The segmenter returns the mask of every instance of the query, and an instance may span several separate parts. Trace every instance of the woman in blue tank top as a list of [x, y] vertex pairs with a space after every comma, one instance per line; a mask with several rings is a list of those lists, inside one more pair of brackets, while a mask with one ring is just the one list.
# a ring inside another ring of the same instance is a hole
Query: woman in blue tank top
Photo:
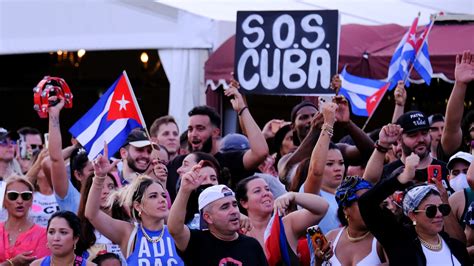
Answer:
[[95, 264], [90, 262], [86, 262], [82, 257], [75, 254], [76, 245], [79, 240], [79, 237], [81, 233], [79, 218], [73, 213], [69, 211], [58, 211], [52, 215], [48, 222], [47, 229], [47, 246], [51, 251], [51, 255], [34, 261], [31, 265], [36, 266], [45, 266], [62, 265], [67, 266], [71, 265], [78, 266], [90, 266]]
[[138, 265], [185, 265], [178, 255], [172, 238], [165, 224], [165, 219], [169, 212], [166, 199], [166, 191], [159, 182], [144, 175], [136, 177], [132, 183], [117, 193], [122, 193], [122, 204], [130, 210], [132, 218], [136, 220], [136, 224], [112, 218], [100, 210], [100, 205], [96, 203], [100, 201], [100, 195], [107, 172], [114, 167], [109, 162], [105, 153], [103, 157], [100, 154], [94, 163], [94, 172], [95, 174], [92, 186], [89, 193], [85, 212], [86, 216], [97, 230], [113, 242], [119, 244], [123, 254], [126, 259], [129, 266]]

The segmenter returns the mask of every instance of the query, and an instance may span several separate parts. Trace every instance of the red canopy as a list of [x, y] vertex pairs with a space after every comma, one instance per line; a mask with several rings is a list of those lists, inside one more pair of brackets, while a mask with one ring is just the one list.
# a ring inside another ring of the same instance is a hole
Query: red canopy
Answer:
[[[376, 79], [383, 79], [387, 77], [389, 63], [396, 47], [408, 28], [393, 24], [374, 26], [368, 26], [351, 24], [341, 26], [341, 32], [339, 58], [339, 71], [347, 64], [347, 71], [354, 75]], [[433, 76], [453, 81], [454, 79], [455, 56], [465, 50], [474, 50], [474, 25], [469, 23], [464, 25], [434, 25], [429, 35], [429, 46], [430, 58], [433, 69]], [[235, 34], [218, 48], [210, 57], [205, 65], [205, 77], [207, 85], [214, 89], [229, 80], [233, 71], [234, 61]], [[418, 27], [418, 33], [423, 32], [424, 26]], [[412, 74], [414, 78], [419, 78]]]

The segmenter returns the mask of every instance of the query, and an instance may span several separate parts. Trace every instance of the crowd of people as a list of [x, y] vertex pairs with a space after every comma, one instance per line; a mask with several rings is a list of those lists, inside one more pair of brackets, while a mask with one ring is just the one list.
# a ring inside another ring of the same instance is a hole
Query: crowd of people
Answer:
[[[0, 200], [3, 204], [0, 214], [0, 266], [33, 265], [380, 265], [474, 265], [474, 110], [464, 110], [466, 91], [474, 86], [474, 56], [467, 50], [456, 57], [455, 82], [444, 114], [427, 114], [420, 110], [405, 110], [407, 93], [401, 80], [395, 89], [393, 118], [380, 129], [367, 133], [350, 120], [350, 108], [347, 99], [336, 94], [332, 102], [317, 104], [312, 101], [302, 101], [289, 112], [290, 121], [272, 119], [260, 130], [234, 80], [224, 92], [236, 113], [241, 131], [222, 136], [220, 115], [210, 106], [197, 106], [188, 112], [189, 118], [166, 116], [157, 118], [148, 130], [132, 129], [118, 154], [108, 154], [108, 145], [104, 142], [104, 153], [90, 161], [87, 152], [74, 138], [69, 146], [63, 147], [60, 115], [65, 100], [53, 95], [50, 100], [58, 102], [48, 108], [49, 142], [43, 143], [42, 132], [28, 126], [12, 132], [0, 127]], [[181, 134], [175, 121], [188, 118], [188, 129]], [[331, 81], [336, 93], [342, 82], [336, 75]]]

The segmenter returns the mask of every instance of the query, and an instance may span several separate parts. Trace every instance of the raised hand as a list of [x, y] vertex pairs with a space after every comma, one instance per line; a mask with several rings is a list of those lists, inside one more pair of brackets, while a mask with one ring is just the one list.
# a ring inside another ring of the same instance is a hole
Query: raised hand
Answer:
[[274, 209], [276, 213], [277, 211], [281, 214], [284, 215], [288, 214], [288, 210], [291, 203], [294, 201], [295, 197], [295, 192], [288, 192], [279, 197], [274, 201]]
[[202, 167], [203, 161], [200, 161], [198, 164], [193, 166], [190, 171], [189, 171], [182, 176], [180, 190], [182, 190], [188, 193], [196, 189], [202, 184], [205, 179], [205, 175], [200, 175], [199, 173]]
[[335, 90], [336, 95], [338, 94], [340, 89], [342, 85], [342, 80], [340, 78], [339, 74], [337, 74], [332, 77], [330, 87], [331, 89]]
[[463, 52], [462, 56], [457, 54], [456, 58], [455, 75], [455, 81], [458, 82], [466, 84], [474, 80], [474, 57], [469, 50], [467, 50]]
[[321, 107], [321, 111], [323, 115], [324, 121], [324, 123], [326, 123], [331, 126], [334, 125], [334, 124], [336, 120], [336, 112], [338, 108], [338, 106], [336, 103], [330, 102], [328, 103], [324, 103]]
[[405, 88], [404, 83], [401, 79], [400, 81], [398, 81], [396, 89], [394, 91], [394, 96], [396, 105], [403, 106], [404, 106], [406, 102], [407, 94]]
[[152, 172], [155, 177], [163, 184], [166, 184], [167, 176], [168, 178], [168, 171], [166, 166], [157, 159], [153, 159], [152, 162]]
[[95, 176], [100, 177], [104, 177], [118, 164], [119, 160], [115, 161], [111, 164], [108, 158], [108, 146], [106, 142], [104, 142], [104, 154], [99, 154], [93, 162], [92, 161]]
[[384, 147], [388, 147], [393, 144], [395, 144], [400, 137], [403, 131], [403, 130], [400, 126], [400, 125], [393, 124], [389, 124], [384, 126], [381, 130], [379, 134], [379, 144]]
[[230, 82], [230, 84], [229, 88], [224, 90], [224, 95], [230, 98], [230, 101], [234, 110], [239, 113], [246, 105], [244, 101], [243, 97], [238, 90], [240, 87], [239, 83], [235, 80], [233, 78]]
[[336, 121], [340, 123], [346, 123], [350, 122], [350, 111], [347, 99], [344, 96], [340, 95], [335, 97], [334, 96], [334, 100], [338, 106], [336, 113]]
[[405, 158], [405, 167], [403, 171], [398, 177], [399, 182], [403, 184], [405, 184], [413, 180], [415, 176], [415, 172], [417, 167], [418, 167], [420, 160], [419, 156], [414, 153], [410, 153], [412, 154]]
[[49, 102], [53, 102], [58, 101], [58, 103], [53, 106], [49, 105], [48, 108], [48, 113], [51, 115], [58, 116], [61, 110], [64, 106], [65, 105], [65, 101], [63, 97], [55, 96], [50, 96], [48, 99]]
[[314, 129], [320, 129], [324, 122], [324, 118], [322, 113], [319, 112], [314, 115], [311, 122], [311, 127]]
[[273, 138], [278, 130], [279, 129], [286, 124], [284, 120], [276, 119], [272, 119], [266, 123], [262, 130], [262, 132], [266, 139], [271, 138]]

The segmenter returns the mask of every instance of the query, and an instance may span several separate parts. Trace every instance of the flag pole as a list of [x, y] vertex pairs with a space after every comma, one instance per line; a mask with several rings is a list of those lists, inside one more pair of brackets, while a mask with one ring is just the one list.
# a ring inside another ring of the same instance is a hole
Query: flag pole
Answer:
[[[385, 96], [386, 92], [387, 94], [388, 89], [389, 88], [385, 89], [384, 93], [383, 93], [381, 98], [376, 105], [376, 107], [375, 107], [373, 112], [372, 113], [368, 118], [364, 124], [362, 128], [362, 131], [364, 131], [370, 120], [373, 116], [379, 105], [382, 101]], [[390, 84], [391, 83], [391, 79], [388, 83]], [[384, 85], [385, 86], [388, 84]]]
[[[133, 89], [129, 80], [126, 72], [124, 69], [123, 74], [128, 85], [131, 90], [130, 90], [133, 102], [134, 102], [135, 106], [139, 107], [138, 108], [137, 112], [141, 121], [140, 121], [143, 125], [147, 136], [150, 143], [152, 143], [151, 136], [148, 130], [144, 119], [135, 96]], [[156, 150], [154, 146], [155, 145], [151, 145], [153, 151], [157, 151]]]
[[405, 84], [409, 77], [414, 67], [414, 63], [418, 57], [422, 50], [422, 48], [425, 44], [428, 39], [428, 36], [431, 31], [431, 30], [434, 25], [435, 21], [437, 18], [437, 14], [435, 14], [431, 23], [429, 27], [426, 35], [422, 43], [418, 49], [417, 53], [416, 53], [414, 61], [412, 63], [408, 72], [405, 76], [404, 80], [404, 84]]

